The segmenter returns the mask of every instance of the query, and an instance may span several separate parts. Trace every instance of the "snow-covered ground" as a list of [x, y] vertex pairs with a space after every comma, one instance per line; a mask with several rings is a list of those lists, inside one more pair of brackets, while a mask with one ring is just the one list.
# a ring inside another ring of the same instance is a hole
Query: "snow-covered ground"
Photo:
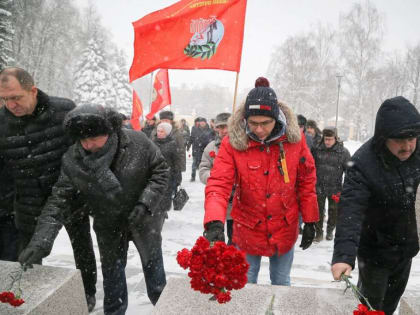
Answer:
[[[191, 248], [198, 236], [202, 235], [203, 225], [204, 185], [199, 181], [189, 183], [192, 159], [187, 158], [187, 172], [183, 174], [183, 184], [190, 196], [190, 200], [182, 211], [169, 211], [169, 217], [163, 228], [163, 251], [165, 267], [167, 278], [185, 275], [187, 273], [176, 263], [176, 253], [183, 248]], [[300, 235], [295, 247], [295, 255], [291, 273], [293, 286], [311, 286], [344, 288], [342, 283], [332, 282], [329, 263], [331, 259], [333, 250], [333, 241], [324, 241], [313, 245], [303, 252], [299, 247], [300, 241]], [[153, 307], [148, 300], [139, 256], [135, 247], [131, 242], [128, 254], [128, 259], [126, 271], [129, 296], [129, 303], [127, 315], [142, 314], [149, 314]], [[62, 229], [55, 243], [51, 255], [45, 259], [44, 264], [61, 267], [75, 268], [72, 250], [68, 237], [64, 229]], [[413, 261], [411, 273], [406, 292], [420, 294], [420, 254]], [[103, 300], [102, 277], [99, 258], [98, 248], [94, 239], [98, 270], [97, 295], [97, 304], [93, 314], [98, 315], [103, 314], [102, 304]], [[260, 272], [259, 283], [264, 284], [269, 284], [268, 259], [263, 259]], [[344, 143], [352, 155], [361, 144], [357, 142], [351, 141]], [[354, 282], [357, 283], [357, 270], [353, 272]], [[95, 237], [93, 230], [91, 235]]]

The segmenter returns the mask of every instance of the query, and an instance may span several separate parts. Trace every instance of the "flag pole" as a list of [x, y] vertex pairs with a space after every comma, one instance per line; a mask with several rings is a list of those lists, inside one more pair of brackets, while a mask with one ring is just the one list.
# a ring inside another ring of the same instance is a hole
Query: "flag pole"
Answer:
[[239, 72], [236, 72], [235, 90], [234, 91], [233, 107], [232, 113], [236, 113], [235, 112], [236, 99], [237, 95], [238, 82], [239, 76]]
[[151, 72], [150, 85], [149, 101], [149, 114], [151, 111], [152, 95], [153, 93], [153, 71]]

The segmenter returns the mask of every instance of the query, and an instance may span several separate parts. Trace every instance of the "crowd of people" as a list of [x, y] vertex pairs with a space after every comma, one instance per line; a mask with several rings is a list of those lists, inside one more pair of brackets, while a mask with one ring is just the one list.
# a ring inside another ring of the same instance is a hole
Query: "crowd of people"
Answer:
[[96, 303], [97, 268], [91, 235], [90, 216], [98, 242], [103, 280], [105, 314], [126, 314], [128, 296], [125, 272], [128, 244], [131, 240], [139, 252], [148, 295], [152, 304], [156, 304], [166, 284], [166, 276], [163, 261], [161, 232], [186, 168], [187, 155], [192, 154], [191, 182], [195, 181], [197, 172], [205, 190], [203, 234], [210, 241], [225, 241], [225, 230], [228, 243], [244, 251], [249, 264], [248, 283], [257, 283], [262, 257], [268, 257], [271, 284], [289, 286], [295, 246], [298, 236], [302, 234], [300, 246], [304, 251], [314, 243], [324, 241], [324, 217], [328, 216], [325, 239], [335, 243], [331, 270], [335, 280], [350, 274], [358, 259], [359, 275], [358, 286], [364, 297], [361, 302], [382, 310], [388, 315], [392, 315], [408, 281], [412, 258], [420, 251], [414, 205], [417, 188], [420, 181], [420, 161], [417, 139], [420, 134], [420, 115], [414, 106], [402, 96], [385, 100], [378, 111], [374, 136], [351, 157], [334, 127], [327, 126], [321, 130], [317, 123], [293, 112], [292, 108], [280, 101], [266, 78], [260, 77], [235, 113], [219, 113], [209, 120], [197, 116], [191, 129], [184, 118], [177, 122], [172, 111], [161, 111], [158, 116], [147, 120], [141, 131], [132, 130], [122, 114], [98, 104], [75, 104], [69, 99], [49, 96], [37, 87], [31, 75], [23, 69], [12, 67], [0, 71], [0, 260], [19, 261], [25, 269], [42, 263], [42, 259], [49, 255], [58, 232], [64, 226], [71, 240], [76, 266], [81, 272], [88, 309], [92, 312]]

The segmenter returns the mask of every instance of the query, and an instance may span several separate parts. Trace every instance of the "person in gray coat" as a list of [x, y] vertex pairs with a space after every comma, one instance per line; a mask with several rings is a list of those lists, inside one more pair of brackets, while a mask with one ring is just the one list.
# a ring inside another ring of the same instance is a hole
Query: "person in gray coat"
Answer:
[[[206, 185], [215, 159], [217, 155], [220, 145], [224, 137], [228, 135], [228, 120], [232, 114], [229, 113], [221, 113], [217, 115], [214, 123], [217, 133], [214, 140], [209, 143], [205, 148], [199, 166], [199, 176], [202, 183]], [[233, 227], [233, 220], [230, 214], [231, 213], [233, 196], [234, 194], [234, 188], [233, 188], [231, 196], [229, 200], [226, 223], [227, 227], [228, 245], [232, 245]]]
[[128, 241], [133, 241], [140, 255], [148, 295], [152, 305], [156, 303], [166, 283], [166, 278], [163, 264], [161, 231], [164, 223], [165, 211], [159, 211], [158, 207], [163, 192], [168, 188], [169, 168], [161, 153], [154, 143], [143, 133], [123, 128], [121, 116], [116, 112], [98, 105], [87, 104], [77, 107], [68, 114], [64, 121], [64, 128], [76, 142], [64, 155], [59, 179], [52, 189], [52, 194], [43, 208], [33, 237], [18, 259], [24, 267], [29, 267], [40, 259], [49, 255], [61, 225], [72, 217], [70, 202], [77, 194], [90, 207], [93, 218], [93, 225], [97, 238], [102, 268], [104, 292], [104, 314], [123, 315], [127, 310], [128, 298], [125, 271], [127, 257]]

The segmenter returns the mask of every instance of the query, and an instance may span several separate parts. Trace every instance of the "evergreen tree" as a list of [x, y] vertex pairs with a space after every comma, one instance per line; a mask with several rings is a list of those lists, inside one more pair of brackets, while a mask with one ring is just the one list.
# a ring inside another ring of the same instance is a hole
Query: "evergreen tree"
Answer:
[[12, 22], [11, 20], [12, 14], [10, 10], [11, 8], [11, 0], [0, 0], [0, 70], [10, 64], [13, 60], [12, 41], [14, 32]]
[[128, 69], [125, 55], [122, 50], [118, 50], [115, 52], [112, 73], [113, 89], [114, 87], [116, 98], [116, 103], [112, 107], [117, 111], [125, 114], [129, 116], [131, 115], [132, 107], [132, 88], [130, 84], [129, 85]]
[[82, 53], [81, 59], [78, 62], [74, 76], [74, 99], [76, 104], [85, 103], [94, 103], [112, 107], [116, 104], [116, 95], [115, 90], [112, 84], [111, 76], [108, 68], [104, 52], [99, 42], [93, 39], [90, 39], [87, 48]]

